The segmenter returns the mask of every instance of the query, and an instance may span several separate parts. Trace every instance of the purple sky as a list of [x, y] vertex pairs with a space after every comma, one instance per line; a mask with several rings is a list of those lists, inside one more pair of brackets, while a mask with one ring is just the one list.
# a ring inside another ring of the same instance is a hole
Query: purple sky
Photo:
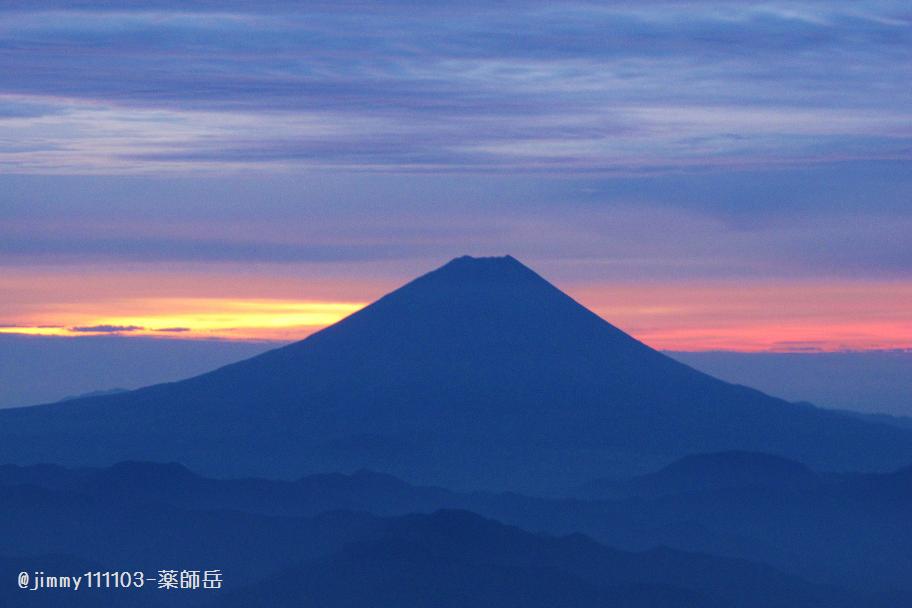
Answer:
[[[0, 34], [0, 264], [23, 265], [50, 260], [274, 263], [445, 259], [465, 252], [510, 251], [526, 259], [592, 259], [584, 278], [677, 277], [854, 277], [910, 280], [912, 253], [907, 236], [912, 230], [912, 11], [902, 2], [569, 2], [556, 7], [545, 2], [389, 3], [258, 2], [150, 1], [128, 3], [35, 0], [3, 3]], [[610, 261], [610, 273], [592, 268]]]

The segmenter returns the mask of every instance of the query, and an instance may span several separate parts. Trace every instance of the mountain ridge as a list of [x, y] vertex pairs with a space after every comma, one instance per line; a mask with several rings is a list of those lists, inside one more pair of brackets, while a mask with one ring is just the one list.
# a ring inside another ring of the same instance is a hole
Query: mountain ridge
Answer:
[[794, 404], [712, 378], [646, 346], [593, 313], [514, 258], [459, 258], [419, 277], [359, 311], [305, 339], [189, 379], [113, 395], [0, 411], [0, 460], [25, 464], [47, 460], [74, 465], [103, 465], [122, 460], [176, 461], [213, 475], [284, 477], [334, 470], [374, 469], [416, 483], [464, 489], [513, 489], [534, 492], [554, 490], [600, 477], [645, 473], [689, 453], [737, 449], [770, 453], [803, 461], [816, 468], [886, 470], [912, 461], [912, 432], [869, 423]]
[[[201, 477], [173, 464], [123, 463], [104, 469], [71, 469], [43, 466], [26, 467], [0, 466], [0, 509], [13, 507], [4, 517], [22, 517], [39, 526], [46, 508], [115, 510], [129, 514], [138, 505], [158, 505], [173, 511], [243, 513], [271, 518], [311, 518], [327, 513], [363, 513], [383, 517], [413, 517], [445, 510], [467, 511], [522, 529], [569, 537], [584, 535], [611, 547], [661, 557], [662, 547], [764, 563], [812, 582], [862, 590], [895, 587], [910, 593], [910, 566], [905, 558], [910, 535], [907, 512], [912, 495], [912, 469], [905, 468], [889, 474], [813, 475], [801, 484], [785, 478], [779, 483], [687, 487], [677, 494], [645, 495], [616, 500], [543, 499], [511, 493], [456, 493], [442, 488], [416, 487], [387, 475], [368, 472], [317, 474], [294, 481], [251, 479], [224, 480]], [[865, 560], [844, 560], [862, 545], [866, 548]], [[583, 554], [592, 541], [582, 540], [578, 547]], [[5, 529], [18, 530], [18, 525], [7, 520]], [[62, 551], [66, 546], [46, 546], [45, 550]]]

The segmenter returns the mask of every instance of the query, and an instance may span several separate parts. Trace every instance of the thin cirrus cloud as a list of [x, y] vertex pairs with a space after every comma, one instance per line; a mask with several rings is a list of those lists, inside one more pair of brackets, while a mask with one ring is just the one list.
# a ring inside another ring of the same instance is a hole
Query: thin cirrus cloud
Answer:
[[865, 8], [809, 2], [787, 9], [775, 3], [739, 6], [710, 3], [570, 3], [557, 8], [533, 2], [470, 10], [396, 2], [379, 12], [356, 4], [343, 11], [321, 4], [274, 3], [272, 14], [237, 3], [153, 3], [143, 11], [110, 10], [105, 3], [16, 3], [4, 13], [0, 58], [0, 117], [20, 149], [0, 149], [0, 165], [5, 171], [110, 172], [211, 170], [250, 166], [283, 169], [307, 167], [369, 171], [599, 171], [702, 166], [745, 166], [864, 158], [907, 159], [911, 142], [908, 79], [912, 41], [908, 15], [888, 3], [867, 3]]
[[[307, 212], [296, 216], [280, 206], [275, 217], [250, 218], [157, 220], [147, 218], [141, 204], [131, 206], [136, 217], [111, 219], [74, 216], [56, 226], [41, 221], [44, 209], [20, 210], [20, 218], [9, 227], [0, 226], [0, 265], [8, 267], [68, 263], [74, 270], [84, 264], [213, 264], [286, 265], [291, 273], [310, 264], [361, 266], [369, 273], [371, 263], [394, 263], [424, 270], [460, 254], [511, 253], [537, 267], [556, 268], [557, 280], [662, 280], [807, 278], [909, 280], [912, 267], [907, 236], [912, 230], [912, 217], [894, 211], [889, 201], [860, 214], [853, 197], [842, 199], [843, 210], [832, 203], [822, 208], [809, 203], [787, 211], [767, 210], [761, 200], [752, 212], [700, 203], [700, 187], [695, 187], [693, 203], [686, 202], [686, 187], [681, 186], [685, 200], [675, 205], [626, 201], [604, 206], [587, 200], [555, 206], [516, 203], [471, 205], [458, 209], [431, 210], [419, 219], [408, 209], [383, 209], [377, 217], [361, 207], [313, 218]], [[625, 192], [600, 182], [595, 188], [619, 197]]]
[[66, 331], [78, 333], [98, 333], [96, 334], [131, 332], [141, 331], [145, 329], [144, 327], [133, 325], [119, 325], [101, 324], [103, 325], [83, 326], [77, 326], [68, 328]]

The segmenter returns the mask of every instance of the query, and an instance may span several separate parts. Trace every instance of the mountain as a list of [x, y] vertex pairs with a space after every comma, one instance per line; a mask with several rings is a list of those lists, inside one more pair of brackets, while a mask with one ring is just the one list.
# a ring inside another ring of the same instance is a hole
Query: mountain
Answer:
[[428, 512], [464, 504], [460, 495], [440, 488], [412, 486], [392, 476], [362, 470], [349, 475], [337, 474], [315, 474], [293, 481], [282, 481], [253, 478], [239, 479], [214, 479], [201, 476], [176, 463], [123, 462], [104, 469], [70, 469], [54, 465], [37, 465], [21, 467], [14, 465], [0, 465], [0, 488], [7, 486], [28, 485], [118, 502], [162, 503], [182, 509], [213, 510], [225, 509], [272, 516], [312, 516], [329, 511], [343, 510], [367, 512], [377, 515], [400, 515], [415, 512]]
[[[893, 606], [893, 601], [812, 584], [761, 565], [663, 549], [634, 553], [609, 549], [580, 534], [558, 538], [534, 534], [462, 511], [442, 511], [428, 515], [413, 515], [393, 520], [379, 539], [346, 546], [341, 553], [293, 569], [262, 584], [229, 594], [213, 605], [221, 608], [263, 606], [301, 606], [301, 597], [290, 590], [303, 583], [309, 597], [326, 607], [371, 605], [380, 608], [503, 606], [606, 606], [639, 607], [690, 606], [694, 608], [728, 607], [799, 608], [851, 606]], [[895, 599], [909, 599], [899, 593]]]
[[912, 430], [912, 417], [877, 413], [866, 413], [847, 410], [837, 410], [839, 413], [853, 418], [875, 423], [886, 424], [891, 426], [895, 426], [900, 428]]
[[213, 605], [218, 607], [301, 606], [301, 590], [319, 606], [433, 607], [534, 606], [561, 606], [686, 607], [699, 608], [725, 607], [801, 608], [867, 605], [887, 605], [870, 596], [860, 596], [838, 589], [814, 585], [761, 565], [663, 549], [637, 553], [609, 549], [579, 534], [560, 538], [534, 534], [462, 511], [442, 511], [427, 515], [414, 515], [396, 519], [379, 539], [348, 545], [340, 554], [293, 569], [262, 584], [229, 595]]
[[118, 388], [97, 390], [79, 394], [66, 396], [60, 399], [59, 402], [63, 402], [78, 399], [82, 399], [103, 396], [128, 392], [128, 389]]
[[510, 256], [498, 258], [459, 258], [387, 295], [362, 310], [304, 340], [187, 380], [124, 393], [0, 411], [0, 462], [104, 465], [123, 460], [178, 461], [204, 473], [291, 478], [301, 474], [369, 468], [414, 482], [458, 488], [514, 489], [540, 493], [611, 475], [643, 473], [690, 453], [731, 450], [759, 451], [796, 459], [818, 469], [888, 471], [912, 460], [912, 432], [794, 404], [712, 378], [651, 349], [589, 311]]
[[[817, 474], [799, 464], [760, 454], [719, 453], [689, 456], [653, 474], [628, 480], [621, 488], [642, 493], [615, 500], [546, 499], [511, 493], [458, 493], [439, 488], [415, 487], [387, 475], [361, 471], [348, 475], [332, 474], [312, 475], [293, 481], [254, 479], [211, 479], [195, 474], [180, 465], [127, 462], [103, 469], [69, 469], [57, 466], [0, 466], [0, 517], [16, 522], [11, 533], [0, 529], [8, 550], [16, 548], [12, 540], [22, 530], [37, 530], [46, 522], [56, 522], [55, 530], [68, 527], [55, 516], [41, 514], [41, 501], [21, 505], [26, 515], [15, 516], [2, 511], [3, 502], [26, 488], [50, 490], [54, 506], [72, 508], [84, 503], [116, 511], [92, 515], [93, 521], [116, 522], [125, 519], [116, 513], [129, 510], [141, 531], [154, 524], [139, 516], [152, 504], [172, 512], [242, 513], [269, 518], [307, 518], [342, 510], [388, 517], [450, 509], [467, 510], [514, 526], [556, 535], [583, 533], [607, 545], [630, 551], [646, 551], [661, 546], [765, 563], [807, 580], [864, 591], [896, 589], [912, 592], [912, 568], [908, 551], [912, 538], [907, 516], [912, 505], [912, 466], [887, 474]], [[80, 545], [63, 543], [39, 547], [48, 552], [74, 550]], [[273, 539], [283, 534], [258, 523], [260, 534]], [[189, 520], [190, 530], [222, 524]], [[189, 532], [169, 523], [170, 539]], [[261, 563], [271, 563], [273, 553], [267, 543]], [[70, 518], [91, 516], [92, 511], [86, 507]], [[708, 483], [689, 485], [693, 479]], [[767, 473], [754, 479], [757, 470]], [[775, 471], [794, 473], [777, 476]], [[128, 529], [117, 529], [122, 536]]]
[[[150, 581], [140, 595], [155, 595], [155, 582], [159, 569], [223, 570], [225, 589], [251, 584], [304, 561], [337, 552], [348, 543], [376, 538], [388, 524], [369, 514], [345, 512], [325, 513], [312, 517], [273, 517], [227, 509], [198, 510], [178, 508], [160, 501], [137, 500], [128, 496], [98, 495], [68, 491], [54, 491], [32, 485], [4, 486], [0, 495], [0, 557], [14, 558], [43, 555], [63, 555], [91, 562], [101, 571], [143, 572]], [[168, 595], [151, 604], [157, 606], [197, 605], [202, 598], [185, 593]], [[5, 580], [11, 581], [24, 568], [12, 559], [0, 563], [9, 570], [0, 572]], [[57, 575], [79, 575], [87, 570], [51, 570], [53, 563], [35, 565], [35, 570]], [[118, 606], [126, 604], [95, 601], [95, 606]], [[69, 604], [49, 602], [52, 607]], [[35, 558], [20, 563], [34, 563]]]
[[588, 482], [572, 493], [583, 498], [604, 499], [635, 497], [655, 497], [710, 490], [752, 487], [787, 488], [805, 488], [818, 482], [817, 475], [800, 463], [778, 456], [768, 454], [740, 451], [728, 451], [715, 453], [689, 455], [672, 463], [656, 472], [625, 480], [603, 479]]
[[[226, 508], [181, 508], [168, 503], [168, 492], [161, 501], [152, 497], [164, 481], [194, 484], [199, 478], [177, 467], [130, 463], [73, 479], [79, 489], [50, 490], [36, 485], [14, 483], [0, 487], [0, 579], [11, 581], [22, 571], [78, 575], [88, 570], [143, 572], [151, 587], [140, 592], [123, 591], [122, 602], [81, 589], [75, 599], [96, 601], [85, 605], [125, 606], [127, 600], [150, 606], [194, 606], [210, 600], [214, 606], [393, 606], [400, 608], [431, 606], [565, 606], [744, 607], [882, 606], [873, 595], [811, 583], [759, 563], [660, 548], [646, 551], [627, 551], [610, 548], [580, 534], [557, 536], [530, 532], [458, 509], [383, 518], [349, 511], [328, 511], [315, 516], [272, 516]], [[224, 588], [221, 592], [169, 593], [153, 587], [159, 569], [219, 569], [224, 573]], [[11, 585], [0, 590], [0, 599], [11, 605], [59, 606], [71, 604], [60, 593], [30, 594]], [[149, 494], [134, 494], [129, 488], [139, 473], [151, 487]], [[311, 491], [338, 483], [323, 476]], [[359, 484], [369, 488], [374, 481], [361, 479]]]

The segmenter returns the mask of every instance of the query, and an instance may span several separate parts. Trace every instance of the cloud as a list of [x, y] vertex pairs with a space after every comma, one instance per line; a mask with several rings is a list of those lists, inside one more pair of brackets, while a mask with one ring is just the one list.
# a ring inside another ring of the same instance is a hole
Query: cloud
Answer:
[[[294, 273], [322, 266], [328, 274], [343, 268], [367, 279], [380, 263], [423, 270], [457, 255], [508, 252], [535, 265], [552, 264], [565, 279], [600, 281], [799, 277], [910, 279], [912, 267], [906, 236], [912, 229], [912, 213], [899, 207], [901, 198], [870, 205], [863, 189], [855, 192], [834, 178], [831, 190], [813, 189], [801, 193], [800, 175], [748, 174], [739, 177], [667, 180], [651, 177], [607, 183], [601, 179], [574, 185], [593, 188], [570, 200], [568, 182], [525, 184], [544, 199], [525, 198], [521, 189], [497, 203], [498, 195], [511, 187], [512, 182], [489, 181], [491, 198], [461, 205], [427, 200], [421, 190], [388, 191], [375, 200], [335, 202], [350, 208], [329, 213], [335, 191], [325, 193], [330, 202], [312, 201], [302, 208], [292, 192], [265, 192], [264, 196], [289, 198], [292, 207], [263, 208], [249, 201], [255, 216], [167, 218], [165, 210], [149, 207], [150, 217], [141, 200], [129, 202], [135, 215], [101, 221], [78, 206], [58, 226], [40, 222], [45, 212], [38, 206], [32, 220], [21, 219], [0, 230], [0, 264], [7, 268], [47, 265], [76, 268], [82, 265], [141, 265], [151, 271], [157, 267], [177, 270], [188, 265], [274, 265], [279, 273]], [[204, 202], [218, 197], [196, 184], [195, 194]], [[795, 191], [787, 210], [781, 209], [783, 192]], [[92, 194], [101, 195], [100, 180], [94, 180]], [[422, 214], [413, 213], [417, 205], [427, 205]], [[408, 196], [412, 203], [396, 204]]]
[[886, 1], [855, 5], [804, 1], [784, 7], [776, 3], [660, 2], [565, 3], [558, 10], [542, 2], [475, 3], [465, 4], [394, 2], [375, 10], [366, 4], [199, 2], [160, 1], [142, 3], [142, 10], [116, 9], [103, 2], [9, 2], [0, 31], [0, 95], [6, 96], [9, 116], [0, 120], [0, 172], [115, 173], [328, 169], [386, 172], [658, 171], [731, 166], [764, 166], [772, 162], [805, 164], [840, 158], [910, 160], [910, 93], [912, 33], [909, 16]]
[[132, 325], [123, 326], [117, 325], [96, 325], [92, 326], [78, 326], [69, 328], [69, 331], [83, 333], [117, 333], [139, 331], [144, 330], [144, 327]]
[[178, 333], [182, 333], [191, 331], [191, 328], [185, 327], [170, 327], [166, 328], [156, 328], [152, 330], [156, 332]]
[[912, 19], [892, 2], [607, 2], [416, 3], [242, 2], [155, 0], [139, 3], [38, 0], [2, 3], [0, 27], [0, 202], [0, 263], [7, 267], [57, 263], [339, 264], [389, 260], [429, 263], [467, 252], [510, 251], [529, 259], [594, 260], [620, 277], [773, 275], [909, 276], [911, 264], [902, 232], [912, 226], [907, 194], [912, 186]]
[[267, 240], [233, 240], [190, 238], [146, 237], [117, 238], [84, 236], [80, 237], [43, 236], [37, 234], [27, 237], [11, 237], [0, 240], [0, 258], [22, 261], [22, 257], [27, 257], [33, 262], [43, 261], [47, 262], [109, 260], [152, 262], [185, 261], [220, 262], [229, 261], [285, 263], [296, 262], [319, 262], [364, 261], [406, 257], [429, 247], [408, 243], [346, 243], [336, 240], [315, 244], [271, 242]]

